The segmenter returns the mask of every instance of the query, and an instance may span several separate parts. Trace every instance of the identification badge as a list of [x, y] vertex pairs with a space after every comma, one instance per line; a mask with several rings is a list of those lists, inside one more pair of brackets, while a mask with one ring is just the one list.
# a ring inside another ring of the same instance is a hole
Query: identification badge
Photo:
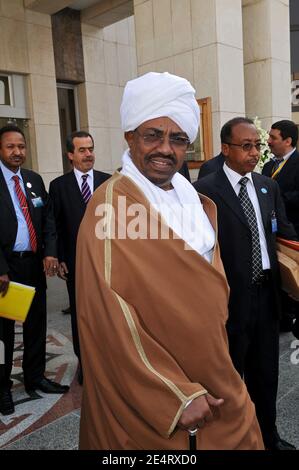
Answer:
[[271, 223], [272, 229], [272, 233], [276, 233], [278, 231], [277, 224], [277, 220], [275, 212], [273, 210], [271, 217]]
[[32, 198], [31, 201], [34, 207], [36, 208], [43, 207], [44, 205], [43, 201], [41, 197], [35, 197], [37, 198]]

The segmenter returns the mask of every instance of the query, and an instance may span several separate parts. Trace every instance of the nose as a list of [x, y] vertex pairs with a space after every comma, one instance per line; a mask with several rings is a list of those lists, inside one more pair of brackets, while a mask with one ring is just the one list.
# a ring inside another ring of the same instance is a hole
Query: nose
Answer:
[[161, 140], [159, 145], [158, 148], [160, 153], [166, 155], [173, 154], [173, 150], [170, 144], [169, 138], [166, 135], [165, 137], [164, 135], [163, 140]]
[[253, 145], [251, 150], [250, 155], [254, 156], [258, 156], [260, 154], [260, 150], [257, 150], [257, 147], [254, 145]]

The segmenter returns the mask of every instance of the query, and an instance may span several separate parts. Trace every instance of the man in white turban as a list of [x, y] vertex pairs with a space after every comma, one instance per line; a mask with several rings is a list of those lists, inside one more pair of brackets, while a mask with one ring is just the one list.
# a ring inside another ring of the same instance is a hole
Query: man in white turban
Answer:
[[198, 429], [198, 447], [202, 449], [262, 449], [263, 445], [253, 406], [243, 382], [233, 366], [228, 351], [225, 326], [229, 291], [215, 235], [216, 225], [216, 207], [208, 198], [200, 198], [189, 182], [177, 173], [183, 163], [189, 143], [195, 140], [199, 124], [199, 112], [194, 89], [187, 80], [167, 73], [150, 73], [129, 82], [125, 88], [121, 109], [122, 126], [129, 149], [124, 153], [122, 169], [96, 191], [88, 206], [79, 231], [77, 250], [78, 317], [84, 372], [84, 392], [81, 416], [80, 449], [188, 449], [188, 431]]

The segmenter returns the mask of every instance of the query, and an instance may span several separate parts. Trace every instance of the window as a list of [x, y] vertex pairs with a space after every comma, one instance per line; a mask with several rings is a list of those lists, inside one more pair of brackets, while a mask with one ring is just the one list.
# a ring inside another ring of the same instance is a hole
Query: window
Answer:
[[30, 118], [27, 104], [26, 83], [26, 76], [17, 74], [8, 74], [0, 72], [0, 117], [15, 119], [26, 119]]
[[4, 105], [11, 106], [12, 104], [11, 96], [10, 93], [11, 89], [9, 77], [10, 76], [0, 75], [0, 105]]

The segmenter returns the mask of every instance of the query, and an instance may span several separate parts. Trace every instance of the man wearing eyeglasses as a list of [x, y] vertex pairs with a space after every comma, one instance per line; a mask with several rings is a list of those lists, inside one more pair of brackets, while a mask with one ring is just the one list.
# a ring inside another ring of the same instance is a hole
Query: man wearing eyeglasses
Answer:
[[222, 127], [221, 134], [222, 151], [225, 161], [223, 168], [212, 174], [196, 182], [194, 186], [199, 192], [208, 196], [216, 203], [218, 212], [218, 237], [222, 259], [230, 288], [229, 315], [227, 326], [230, 352], [234, 365], [245, 381], [251, 398], [255, 404], [258, 418], [266, 448], [273, 450], [291, 450], [295, 447], [281, 439], [276, 428], [276, 403], [278, 379], [279, 341], [279, 272], [276, 251], [276, 236], [296, 240], [296, 233], [292, 225], [288, 222], [278, 186], [276, 182], [253, 171], [258, 161], [261, 145], [259, 136], [252, 120], [240, 116], [229, 121]]
[[262, 449], [263, 445], [253, 406], [245, 386], [233, 365], [228, 351], [225, 324], [227, 316], [228, 288], [215, 236], [216, 206], [207, 198], [200, 199], [191, 184], [178, 172], [184, 160], [189, 143], [195, 141], [199, 124], [199, 110], [191, 84], [185, 79], [166, 73], [149, 73], [127, 83], [121, 107], [122, 126], [128, 146], [122, 157], [122, 169], [96, 191], [88, 206], [79, 231], [77, 247], [77, 301], [81, 351], [84, 373], [84, 395], [81, 413], [80, 449], [189, 449], [188, 430], [193, 432], [200, 427], [198, 445], [202, 449]]

